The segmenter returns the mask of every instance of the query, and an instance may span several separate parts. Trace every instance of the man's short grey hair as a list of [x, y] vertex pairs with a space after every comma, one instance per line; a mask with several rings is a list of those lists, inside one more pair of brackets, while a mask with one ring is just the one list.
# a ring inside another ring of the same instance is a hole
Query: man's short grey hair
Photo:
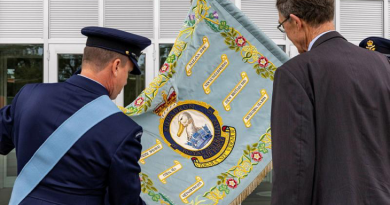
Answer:
[[334, 0], [277, 0], [276, 5], [279, 12], [286, 18], [291, 14], [293, 14], [302, 19], [310, 25], [316, 27], [326, 22], [332, 21], [334, 17], [335, 4]]
[[120, 59], [121, 61], [121, 66], [127, 65], [126, 64], [129, 59], [128, 58], [128, 57], [119, 53], [100, 48], [86, 46], [84, 50], [83, 59], [82, 64], [90, 64], [92, 68], [96, 72], [98, 72], [104, 69], [107, 65], [107, 64], [116, 59]]

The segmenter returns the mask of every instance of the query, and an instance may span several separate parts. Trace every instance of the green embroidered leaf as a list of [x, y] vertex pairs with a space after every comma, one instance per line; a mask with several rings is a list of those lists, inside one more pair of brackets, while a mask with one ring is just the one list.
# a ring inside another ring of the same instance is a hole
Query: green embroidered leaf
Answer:
[[257, 148], [256, 147], [252, 147], [251, 150], [251, 151], [255, 151]]
[[256, 69], [256, 72], [259, 76], [261, 72], [260, 69]]
[[226, 39], [225, 42], [227, 45], [232, 45], [229, 43], [231, 42]]
[[258, 146], [258, 143], [256, 143], [251, 146], [256, 147]]
[[266, 135], [267, 134], [263, 134], [260, 138], [260, 141], [262, 141]]
[[259, 64], [255, 64], [254, 67], [256, 69], [258, 69], [260, 67]]
[[152, 191], [149, 191], [148, 194], [150, 196], [154, 196], [156, 194]]
[[221, 174], [226, 178], [228, 175], [229, 174], [223, 173]]
[[236, 52], [238, 52], [240, 50], [239, 47], [236, 47]]
[[205, 197], [211, 192], [207, 192], [202, 196]]
[[217, 184], [219, 185], [223, 182], [220, 181], [218, 181]]
[[270, 80], [274, 81], [272, 80], [274, 80], [274, 76], [272, 74], [270, 77]]
[[235, 46], [230, 46], [228, 47], [232, 50], [235, 50]]
[[218, 175], [217, 178], [221, 180], [225, 179], [224, 178], [223, 176]]
[[246, 150], [250, 151], [250, 147], [251, 146], [247, 145]]
[[249, 155], [249, 152], [246, 150], [244, 150], [244, 154], [247, 155]]
[[263, 68], [258, 69], [261, 71], [259, 72], [263, 72], [267, 71]]
[[146, 188], [144, 186], [142, 189], [143, 194], [144, 193], [146, 192]]
[[265, 72], [265, 76], [268, 78], [270, 76], [269, 72]]
[[158, 192], [158, 191], [155, 187], [151, 187], [151, 190], [155, 191], [153, 192]]
[[267, 78], [265, 74], [263, 73], [261, 73], [261, 77], [266, 78]]
[[157, 195], [157, 194], [153, 196], [152, 199], [153, 201], [158, 202], [160, 198], [160, 195]]
[[229, 194], [230, 192], [230, 190], [228, 189], [224, 191], [227, 193], [225, 194]]
[[222, 37], [226, 38], [227, 36], [227, 34], [223, 32], [221, 34]]

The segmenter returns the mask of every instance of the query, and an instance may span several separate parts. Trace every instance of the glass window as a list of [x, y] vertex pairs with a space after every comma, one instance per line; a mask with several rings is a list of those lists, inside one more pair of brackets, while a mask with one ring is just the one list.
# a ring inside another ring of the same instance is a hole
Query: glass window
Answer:
[[286, 46], [284, 45], [278, 45], [278, 47], [284, 51], [285, 53], [286, 51]]
[[159, 68], [161, 68], [168, 56], [173, 46], [173, 44], [160, 44], [159, 49], [159, 57], [160, 55], [159, 64]]
[[83, 55], [81, 54], [58, 54], [58, 82], [63, 82], [65, 81], [73, 75], [81, 65], [82, 63], [82, 59]]
[[0, 45], [0, 108], [6, 106], [4, 105], [10, 104], [15, 96], [24, 85], [28, 83], [43, 83], [43, 45], [9, 45]]
[[[0, 109], [6, 105], [11, 104], [13, 99], [23, 86], [29, 83], [43, 83], [43, 45], [22, 45], [6, 44], [4, 45], [0, 45]], [[4, 163], [0, 163], [0, 187], [11, 187], [17, 175], [17, 164], [15, 152], [13, 151], [4, 158], [0, 155], [0, 160], [4, 160]], [[11, 188], [0, 189], [0, 204], [8, 204], [11, 192]]]
[[133, 102], [136, 98], [145, 88], [145, 66], [146, 55], [142, 54], [139, 59], [138, 62], [139, 65], [141, 70], [141, 75], [133, 75], [129, 74], [127, 84], [124, 88], [124, 105], [126, 106]]

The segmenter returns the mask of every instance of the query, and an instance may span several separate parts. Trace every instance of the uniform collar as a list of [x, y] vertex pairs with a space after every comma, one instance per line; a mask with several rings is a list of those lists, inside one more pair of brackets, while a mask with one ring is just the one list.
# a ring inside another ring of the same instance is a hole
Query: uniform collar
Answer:
[[312, 50], [314, 49], [323, 43], [324, 43], [329, 40], [336, 38], [341, 38], [347, 41], [343, 36], [336, 31], [332, 31], [330, 32], [329, 32], [323, 35], [316, 40], [311, 49]]
[[74, 75], [65, 82], [79, 87], [96, 94], [101, 95], [107, 95], [109, 94], [107, 89], [97, 82], [85, 77], [77, 75]]

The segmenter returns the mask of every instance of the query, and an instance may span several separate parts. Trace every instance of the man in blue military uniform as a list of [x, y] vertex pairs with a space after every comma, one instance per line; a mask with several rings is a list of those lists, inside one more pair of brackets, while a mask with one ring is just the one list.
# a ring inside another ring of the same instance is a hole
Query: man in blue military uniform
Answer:
[[[103, 96], [107, 96], [111, 99], [115, 99], [127, 82], [128, 73], [137, 75], [141, 73], [137, 62], [142, 50], [151, 44], [149, 39], [136, 35], [114, 29], [97, 27], [85, 27], [81, 32], [88, 37], [84, 53], [81, 74], [73, 76], [64, 83], [44, 84], [32, 84], [24, 86], [13, 100], [12, 104], [0, 109], [0, 154], [5, 155], [16, 147], [18, 171], [18, 179], [31, 168], [22, 169], [27, 166], [42, 148], [48, 137], [55, 134], [68, 119], [92, 101]], [[106, 198], [111, 205], [132, 205], [145, 204], [140, 197], [140, 167], [138, 163], [141, 151], [140, 139], [142, 134], [142, 128], [124, 114], [120, 112], [116, 112], [97, 123], [84, 133], [54, 165], [37, 185], [23, 197], [14, 204], [35, 205], [57, 204], [68, 205], [96, 205], [103, 204]], [[15, 185], [12, 196], [22, 193]], [[71, 126], [70, 132], [83, 128], [79, 126]], [[71, 134], [63, 134], [62, 140], [66, 141]], [[41, 166], [35, 166], [35, 173], [41, 172]], [[98, 114], [104, 107], [93, 108]], [[50, 158], [52, 156], [42, 155], [42, 158]], [[22, 189], [28, 185], [21, 184]]]
[[370, 50], [379, 52], [383, 54], [388, 57], [389, 60], [390, 58], [390, 40], [380, 37], [368, 37], [360, 42], [359, 47], [361, 47]]

